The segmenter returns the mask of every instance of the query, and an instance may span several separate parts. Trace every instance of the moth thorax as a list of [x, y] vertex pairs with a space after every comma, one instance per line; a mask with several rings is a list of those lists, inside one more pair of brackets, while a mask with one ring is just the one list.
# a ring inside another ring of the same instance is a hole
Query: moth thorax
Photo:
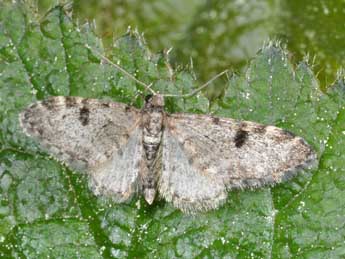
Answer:
[[151, 164], [151, 163], [155, 158], [161, 142], [163, 126], [163, 119], [164, 115], [162, 111], [154, 111], [150, 112], [145, 112], [143, 115], [143, 143], [148, 164], [149, 168]]

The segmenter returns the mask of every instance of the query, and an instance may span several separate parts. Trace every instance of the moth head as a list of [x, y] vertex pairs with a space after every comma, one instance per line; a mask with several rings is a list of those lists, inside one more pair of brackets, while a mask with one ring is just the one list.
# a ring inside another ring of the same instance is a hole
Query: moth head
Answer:
[[159, 107], [164, 107], [164, 96], [159, 94], [154, 95], [150, 94], [145, 97], [145, 106], [146, 108]]

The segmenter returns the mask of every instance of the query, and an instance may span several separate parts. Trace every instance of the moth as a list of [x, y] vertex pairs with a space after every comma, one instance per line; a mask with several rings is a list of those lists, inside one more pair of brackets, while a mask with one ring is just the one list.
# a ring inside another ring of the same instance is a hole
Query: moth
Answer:
[[117, 202], [129, 201], [135, 194], [142, 194], [147, 202], [151, 205], [158, 195], [184, 212], [190, 213], [218, 208], [227, 200], [227, 191], [238, 188], [254, 188], [279, 183], [293, 176], [301, 169], [311, 167], [316, 160], [316, 154], [306, 141], [281, 128], [248, 121], [241, 121], [229, 118], [221, 118], [208, 115], [176, 113], [178, 114], [169, 114], [164, 111], [164, 96], [151, 90], [152, 94], [148, 95], [141, 110], [125, 104], [97, 99], [90, 99], [78, 97], [58, 96], [31, 104], [19, 115], [20, 125], [26, 134], [37, 139], [39, 143], [58, 159], [74, 170], [87, 172], [92, 190], [96, 194], [110, 197]]

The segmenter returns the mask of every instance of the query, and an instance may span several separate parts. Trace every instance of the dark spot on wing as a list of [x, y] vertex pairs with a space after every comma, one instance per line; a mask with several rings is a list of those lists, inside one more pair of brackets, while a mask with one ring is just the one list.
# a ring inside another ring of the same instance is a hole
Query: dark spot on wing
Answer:
[[217, 117], [212, 117], [212, 122], [217, 125], [219, 125], [220, 121], [221, 120]]
[[90, 112], [88, 108], [84, 106], [84, 107], [81, 108], [79, 114], [79, 119], [82, 125], [85, 126], [89, 123], [89, 114]]
[[241, 129], [239, 129], [236, 133], [233, 141], [234, 141], [236, 147], [239, 148], [243, 146], [246, 141], [248, 137], [248, 132]]

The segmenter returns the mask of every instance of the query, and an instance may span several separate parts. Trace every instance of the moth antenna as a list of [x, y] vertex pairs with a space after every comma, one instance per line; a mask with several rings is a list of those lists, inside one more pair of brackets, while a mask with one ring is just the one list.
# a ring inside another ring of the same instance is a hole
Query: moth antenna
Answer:
[[227, 69], [216, 75], [205, 83], [196, 89], [191, 92], [187, 94], [175, 95], [177, 94], [166, 94], [162, 96], [166, 97], [190, 97], [196, 94], [201, 91], [208, 86], [215, 80], [225, 74], [227, 74], [228, 70], [229, 69]]
[[151, 88], [152, 84], [152, 83], [148, 85], [141, 81], [136, 78], [123, 68], [120, 66], [116, 64], [106, 57], [96, 50], [90, 47], [89, 45], [85, 44], [85, 47], [89, 49], [91, 51], [96, 54], [104, 61], [115, 67], [115, 68], [121, 72], [129, 78], [134, 81], [138, 84], [142, 86], [147, 90], [149, 91], [154, 95], [158, 94]]

